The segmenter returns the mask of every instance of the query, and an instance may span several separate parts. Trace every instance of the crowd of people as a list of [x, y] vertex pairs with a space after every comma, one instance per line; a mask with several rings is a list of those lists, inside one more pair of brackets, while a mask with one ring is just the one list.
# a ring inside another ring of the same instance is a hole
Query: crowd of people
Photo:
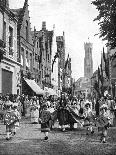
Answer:
[[98, 127], [98, 132], [100, 132], [100, 141], [104, 143], [106, 142], [108, 128], [113, 126], [113, 121], [115, 117], [116, 119], [116, 100], [111, 97], [111, 96], [107, 94], [106, 96], [102, 97], [99, 100], [95, 99], [91, 100], [85, 99], [81, 99], [83, 98], [78, 99], [74, 96], [70, 97], [66, 94], [65, 93], [61, 93], [61, 97], [59, 98], [40, 96], [31, 96], [31, 97], [27, 95], [16, 95], [8, 94], [4, 96], [0, 95], [0, 117], [3, 124], [6, 125], [6, 139], [9, 140], [12, 136], [16, 134], [17, 128], [19, 128], [21, 119], [29, 118], [31, 123], [36, 124], [40, 123], [41, 125], [41, 130], [45, 135], [44, 139], [47, 140], [49, 131], [52, 130], [52, 126], [53, 128], [55, 122], [58, 121], [62, 132], [66, 130], [66, 126], [69, 125], [70, 129], [73, 130], [76, 124], [78, 128], [78, 126], [82, 127], [86, 127], [86, 135], [90, 134], [94, 134], [94, 127]]

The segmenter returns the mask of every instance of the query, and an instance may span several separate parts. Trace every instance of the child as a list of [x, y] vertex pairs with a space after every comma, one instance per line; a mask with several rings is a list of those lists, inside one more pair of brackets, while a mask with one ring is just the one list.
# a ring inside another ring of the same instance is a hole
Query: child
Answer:
[[12, 105], [14, 111], [13, 111], [17, 118], [14, 123], [13, 126], [14, 124], [13, 133], [15, 136], [16, 132], [16, 131], [19, 126], [19, 121], [21, 118], [20, 114], [17, 108], [18, 108], [18, 103], [14, 102], [16, 103], [13, 103], [13, 107]]
[[[101, 131], [101, 136], [100, 141], [104, 143], [106, 143], [107, 131], [108, 128], [110, 124], [110, 119], [109, 115], [107, 111], [108, 110], [108, 106], [104, 104], [100, 107], [100, 111], [99, 122], [101, 122], [101, 124], [99, 128], [99, 131]], [[102, 122], [103, 119], [103, 124]]]
[[48, 112], [47, 105], [48, 104], [43, 104], [42, 108], [43, 108], [40, 116], [41, 126], [41, 132], [44, 132], [45, 136], [44, 140], [47, 140], [48, 138], [48, 133], [50, 130], [50, 125], [51, 115], [49, 110]]
[[6, 126], [6, 133], [7, 137], [6, 135], [6, 140], [8, 140], [12, 137], [9, 136], [12, 134], [15, 120], [17, 119], [16, 116], [13, 111], [11, 107], [12, 107], [12, 102], [7, 102], [6, 107], [6, 111], [4, 117], [4, 122], [6, 123], [4, 123]]
[[85, 126], [87, 126], [86, 136], [87, 134], [88, 136], [89, 132], [91, 132], [92, 135], [94, 132], [92, 125], [93, 119], [93, 113], [91, 107], [91, 103], [90, 102], [86, 102], [85, 105], [84, 115], [85, 119]]

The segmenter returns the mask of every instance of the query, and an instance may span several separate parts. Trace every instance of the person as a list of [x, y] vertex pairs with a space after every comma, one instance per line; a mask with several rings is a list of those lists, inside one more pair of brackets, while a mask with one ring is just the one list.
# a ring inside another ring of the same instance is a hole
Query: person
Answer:
[[69, 115], [67, 109], [66, 110], [67, 101], [65, 97], [65, 94], [63, 93], [62, 92], [61, 97], [59, 103], [58, 112], [58, 116], [57, 114], [59, 123], [60, 127], [61, 125], [61, 130], [64, 131], [65, 131], [65, 126], [68, 122], [67, 123]]
[[12, 105], [12, 109], [14, 110], [14, 114], [15, 114], [17, 118], [14, 123], [13, 133], [15, 136], [17, 128], [19, 127], [20, 123], [19, 124], [21, 117], [20, 112], [18, 110], [18, 104], [15, 100], [14, 103]]
[[30, 109], [31, 115], [31, 123], [36, 124], [38, 124], [39, 114], [39, 107], [36, 102], [34, 98], [33, 101], [33, 102]]
[[100, 142], [106, 143], [107, 131], [107, 130], [110, 125], [110, 117], [108, 111], [108, 106], [105, 104], [103, 104], [100, 108], [100, 115], [98, 121], [99, 125], [98, 123], [99, 129], [98, 131], [100, 132], [101, 130]]
[[9, 101], [9, 97], [7, 95], [7, 100], [5, 104], [6, 106], [6, 111], [4, 115], [4, 123], [6, 126], [6, 140], [10, 140], [11, 138], [11, 136], [13, 132], [14, 123], [17, 119], [17, 118], [13, 110], [12, 109], [12, 103], [13, 102]]
[[50, 127], [51, 115], [50, 111], [48, 111], [47, 105], [45, 102], [42, 107], [42, 110], [40, 116], [41, 128], [41, 132], [43, 132], [45, 136], [44, 140], [48, 140], [48, 134], [50, 130]]
[[89, 133], [90, 131], [92, 135], [94, 132], [92, 125], [93, 119], [93, 113], [91, 107], [91, 103], [88, 101], [86, 101], [85, 106], [84, 112], [85, 122], [85, 126], [87, 126], [86, 131], [86, 135], [90, 134]]

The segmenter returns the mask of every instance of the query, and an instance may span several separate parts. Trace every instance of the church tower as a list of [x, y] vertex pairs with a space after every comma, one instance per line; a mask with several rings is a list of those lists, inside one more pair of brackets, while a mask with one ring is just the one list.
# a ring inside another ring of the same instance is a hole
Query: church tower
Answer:
[[85, 54], [84, 63], [84, 77], [91, 78], [91, 77], [93, 73], [93, 66], [92, 53], [92, 44], [93, 43], [88, 42], [84, 43]]

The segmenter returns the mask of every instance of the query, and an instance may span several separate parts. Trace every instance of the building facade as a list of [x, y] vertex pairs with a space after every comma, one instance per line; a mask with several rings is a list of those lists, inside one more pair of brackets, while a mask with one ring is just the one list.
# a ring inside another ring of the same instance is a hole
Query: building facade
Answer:
[[3, 58], [0, 64], [0, 93], [4, 94], [19, 94], [20, 92], [20, 64], [17, 60], [17, 25], [18, 19], [17, 19], [12, 11], [9, 7], [9, 1], [7, 0], [1, 0], [0, 3], [0, 40], [0, 53], [4, 52]]
[[93, 73], [93, 66], [92, 53], [92, 43], [88, 42], [86, 43], [84, 43], [85, 54], [84, 63], [84, 77], [91, 78], [91, 77]]
[[63, 31], [63, 36], [58, 36], [56, 37], [57, 47], [57, 51], [59, 55], [58, 58], [58, 89], [61, 91], [65, 91], [62, 89], [65, 89], [65, 38], [64, 33]]
[[80, 98], [83, 96], [84, 98], [88, 98], [88, 94], [91, 94], [91, 82], [90, 78], [85, 77], [81, 77], [75, 82], [75, 86], [74, 95]]
[[72, 79], [71, 72], [72, 74], [71, 65], [71, 58], [69, 57], [69, 53], [67, 59], [65, 62], [65, 89], [69, 92], [67, 93], [71, 93], [71, 89], [72, 91], [71, 86], [71, 77]]
[[30, 20], [28, 6], [28, 0], [25, 0], [23, 8], [17, 9], [12, 9], [13, 12], [18, 19], [17, 32], [17, 43], [18, 55], [17, 53], [18, 57], [18, 60], [21, 64], [21, 72], [20, 70], [21, 76], [21, 92], [19, 93], [24, 93], [24, 94], [26, 93], [25, 84], [24, 78], [34, 79], [33, 65], [34, 65], [33, 59], [34, 47], [34, 46], [31, 33]]
[[36, 29], [33, 34], [33, 38], [35, 38], [34, 42], [35, 48], [35, 57], [34, 64], [35, 62], [35, 67], [34, 69], [36, 74], [36, 70], [38, 73], [39, 77], [37, 82], [38, 82], [40, 86], [44, 89], [44, 87], [52, 87], [51, 82], [51, 63], [52, 47], [52, 43], [53, 33], [53, 29], [52, 31], [48, 31], [46, 28], [46, 22], [42, 22], [42, 29], [40, 31], [36, 31]]
[[[59, 90], [58, 90], [58, 58], [55, 59], [55, 56], [57, 52], [57, 42], [56, 42], [56, 33], [55, 33], [55, 26], [53, 26], [53, 41], [52, 41], [52, 55], [51, 55], [51, 62], [52, 62], [51, 83], [53, 85], [53, 88], [56, 93], [59, 96], [60, 94]], [[54, 62], [54, 59], [55, 59], [55, 62]], [[54, 63], [53, 62], [54, 62]]]

